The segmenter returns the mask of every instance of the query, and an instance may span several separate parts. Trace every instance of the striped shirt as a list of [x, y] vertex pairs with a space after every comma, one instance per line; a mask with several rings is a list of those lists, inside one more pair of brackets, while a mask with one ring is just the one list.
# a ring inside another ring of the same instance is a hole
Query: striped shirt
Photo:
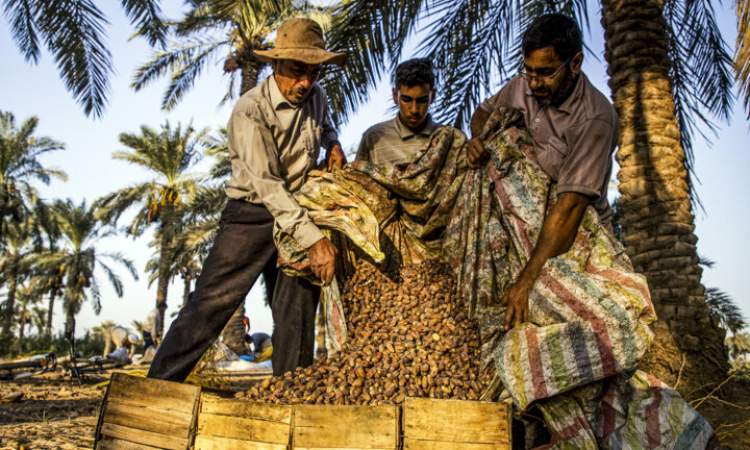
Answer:
[[438, 126], [428, 115], [426, 125], [420, 132], [414, 133], [401, 122], [397, 115], [394, 119], [379, 123], [366, 130], [363, 134], [355, 160], [368, 161], [378, 165], [397, 164], [412, 161], [418, 154], [429, 143], [431, 134]]

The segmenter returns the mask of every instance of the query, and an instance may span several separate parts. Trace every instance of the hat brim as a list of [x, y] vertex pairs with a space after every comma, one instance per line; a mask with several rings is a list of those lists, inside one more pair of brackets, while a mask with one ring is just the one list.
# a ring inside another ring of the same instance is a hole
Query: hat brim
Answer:
[[259, 60], [263, 62], [271, 62], [275, 60], [293, 60], [312, 65], [329, 64], [335, 64], [341, 66], [345, 63], [347, 54], [331, 52], [322, 49], [314, 48], [275, 48], [268, 50], [257, 50], [253, 52]]

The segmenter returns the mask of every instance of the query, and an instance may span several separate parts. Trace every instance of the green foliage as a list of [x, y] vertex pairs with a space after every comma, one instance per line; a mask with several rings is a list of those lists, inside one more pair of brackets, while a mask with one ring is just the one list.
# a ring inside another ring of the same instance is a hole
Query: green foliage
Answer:
[[734, 301], [732, 297], [728, 294], [715, 287], [706, 288], [705, 298], [706, 302], [710, 309], [719, 319], [722, 326], [730, 332], [735, 333], [747, 326], [747, 322], [743, 316], [741, 310]]
[[[14, 358], [20, 355], [31, 356], [37, 354], [48, 353], [52, 352], [58, 357], [69, 355], [70, 349], [70, 343], [65, 337], [63, 331], [49, 338], [39, 334], [33, 334], [25, 338], [19, 345], [18, 350], [11, 353], [7, 353], [2, 356], [5, 358]], [[75, 339], [75, 347], [77, 352], [81, 355], [85, 357], [97, 356], [102, 354], [104, 347], [104, 343], [101, 337], [87, 331], [83, 336]]]
[[152, 180], [127, 187], [106, 195], [97, 201], [98, 215], [104, 222], [114, 224], [124, 212], [133, 206], [138, 209], [127, 230], [130, 235], [139, 236], [153, 223], [165, 224], [161, 215], [166, 208], [179, 210], [193, 198], [200, 182], [198, 176], [189, 172], [199, 160], [204, 145], [206, 130], [196, 131], [190, 124], [184, 129], [179, 123], [175, 128], [166, 121], [158, 131], [145, 125], [141, 127], [140, 134], [124, 133], [120, 134], [120, 142], [130, 150], [113, 152], [113, 158], [125, 161], [147, 170], [154, 176]]
[[120, 298], [124, 294], [122, 281], [111, 264], [116, 264], [126, 269], [134, 279], [138, 280], [138, 275], [131, 261], [118, 252], [101, 252], [96, 249], [97, 242], [113, 233], [96, 217], [95, 207], [87, 205], [85, 200], [78, 205], [69, 200], [57, 200], [52, 207], [53, 216], [60, 233], [60, 240], [57, 248], [40, 252], [34, 255], [31, 263], [43, 273], [58, 273], [63, 281], [62, 300], [68, 323], [72, 320], [79, 311], [84, 301], [91, 300], [95, 313], [99, 313], [101, 309], [101, 301], [100, 282], [96, 272], [102, 273]]
[[[0, 249], [9, 232], [8, 227], [15, 226], [22, 222], [42, 225], [46, 216], [45, 206], [38, 202], [38, 195], [33, 183], [38, 182], [48, 185], [53, 178], [67, 180], [67, 175], [59, 169], [45, 167], [39, 159], [47, 153], [64, 149], [64, 145], [48, 137], [35, 136], [38, 120], [35, 116], [25, 120], [19, 126], [12, 113], [0, 111]], [[32, 221], [34, 215], [38, 216]]]

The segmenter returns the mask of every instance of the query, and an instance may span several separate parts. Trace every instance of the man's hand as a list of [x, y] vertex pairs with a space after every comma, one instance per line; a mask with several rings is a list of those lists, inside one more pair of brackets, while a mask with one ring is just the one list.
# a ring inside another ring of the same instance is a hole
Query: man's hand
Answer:
[[346, 162], [346, 158], [344, 153], [339, 143], [335, 143], [331, 148], [327, 156], [327, 171], [331, 172], [335, 169], [341, 169]]
[[533, 284], [520, 278], [513, 285], [506, 294], [505, 299], [505, 303], [507, 308], [504, 321], [504, 326], [506, 332], [512, 328], [524, 322], [528, 322], [528, 300]]
[[467, 162], [470, 168], [475, 169], [479, 168], [482, 164], [486, 158], [488, 154], [482, 142], [479, 138], [472, 138], [469, 142], [467, 146]]
[[335, 259], [337, 252], [336, 248], [326, 237], [318, 241], [309, 248], [309, 256], [312, 273], [316, 276], [325, 284], [329, 284], [332, 280], [335, 272]]

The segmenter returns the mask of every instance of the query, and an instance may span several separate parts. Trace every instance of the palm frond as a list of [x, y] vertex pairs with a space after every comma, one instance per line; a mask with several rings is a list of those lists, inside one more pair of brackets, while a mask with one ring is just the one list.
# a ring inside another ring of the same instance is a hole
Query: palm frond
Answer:
[[711, 310], [719, 319], [724, 328], [733, 333], [735, 333], [747, 326], [747, 322], [743, 316], [741, 310], [730, 295], [717, 288], [707, 288], [705, 294], [706, 302]]
[[47, 47], [57, 64], [60, 76], [68, 89], [87, 114], [100, 118], [108, 99], [109, 83], [108, 78], [113, 72], [110, 53], [105, 44], [105, 34], [104, 27], [108, 22], [101, 11], [92, 0], [49, 0], [39, 2], [38, 27]]
[[134, 280], [139, 280], [138, 272], [134, 265], [133, 261], [125, 257], [122, 253], [118, 252], [108, 252], [104, 253], [100, 253], [99, 256], [105, 259], [110, 259], [126, 268], [126, 270], [130, 273]]
[[689, 172], [688, 181], [694, 202], [699, 203], [692, 179], [694, 175], [694, 163], [693, 140], [696, 133], [711, 141], [709, 134], [716, 134], [716, 125], [708, 115], [727, 121], [730, 116], [733, 102], [732, 85], [732, 59], [717, 23], [712, 3], [708, 0], [670, 0], [665, 2], [664, 13], [671, 66], [670, 70], [675, 106], [675, 112], [681, 132], [681, 143], [686, 155], [685, 165]]
[[137, 68], [131, 83], [132, 88], [138, 91], [157, 79], [169, 73], [171, 80], [170, 87], [163, 97], [162, 108], [166, 110], [175, 106], [176, 103], [192, 85], [203, 68], [211, 59], [216, 51], [223, 46], [229, 43], [224, 40], [208, 40], [195, 38], [185, 43], [179, 44], [165, 50], [154, 53], [150, 61]]
[[171, 77], [170, 83], [163, 97], [161, 107], [166, 111], [171, 111], [193, 85], [207, 63], [211, 61], [214, 54], [218, 49], [224, 45], [224, 42], [216, 42], [203, 46], [200, 51], [194, 52], [184, 59], [179, 61], [175, 67]]
[[40, 51], [38, 31], [35, 22], [36, 8], [36, 2], [29, 0], [3, 0], [3, 5], [4, 13], [9, 23], [14, 41], [27, 62], [38, 63], [40, 55]]
[[136, 26], [138, 34], [146, 37], [151, 46], [159, 45], [164, 46], [166, 43], [166, 26], [161, 15], [161, 9], [158, 0], [121, 0], [122, 7], [132, 24]]
[[334, 66], [327, 69], [321, 83], [326, 89], [331, 107], [332, 119], [338, 124], [343, 122], [363, 102], [367, 101], [370, 89], [378, 83], [389, 61], [392, 65], [398, 61], [406, 38], [413, 32], [423, 1], [398, 2], [397, 6], [366, 0], [354, 0], [349, 2], [344, 2], [332, 13], [331, 26], [327, 34], [327, 45], [334, 51], [346, 53], [348, 58], [345, 69]]
[[98, 262], [100, 267], [104, 272], [106, 274], [110, 284], [113, 288], [118, 297], [122, 298], [123, 294], [123, 284], [121, 279], [107, 264], [100, 260]]
[[154, 192], [156, 189], [153, 183], [142, 183], [133, 186], [127, 187], [104, 196], [96, 200], [95, 204], [97, 217], [106, 224], [113, 224], [117, 222], [122, 214], [132, 206], [142, 201], [147, 198], [149, 193]]
[[479, 101], [488, 91], [492, 74], [505, 78], [509, 72], [504, 63], [508, 56], [510, 44], [516, 37], [516, 30], [514, 25], [518, 20], [512, 7], [506, 2], [450, 1], [442, 0], [434, 2], [428, 16], [433, 20], [428, 27], [428, 36], [418, 51], [434, 61], [442, 77], [436, 117], [440, 121], [451, 123], [459, 128], [468, 123], [471, 116]]
[[[99, 285], [97, 280], [92, 276], [90, 281], [91, 285], [88, 289], [91, 295], [92, 299], [92, 307], [96, 315], [100, 315], [102, 307], [101, 300], [101, 293]], [[118, 297], [122, 297], [122, 295], [118, 293]]]

